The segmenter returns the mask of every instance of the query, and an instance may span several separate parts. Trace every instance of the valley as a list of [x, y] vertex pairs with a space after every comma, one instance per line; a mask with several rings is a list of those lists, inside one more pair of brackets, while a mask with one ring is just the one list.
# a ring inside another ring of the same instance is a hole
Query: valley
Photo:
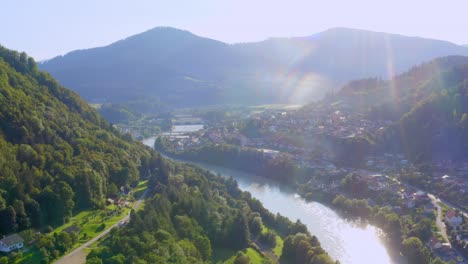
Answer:
[[[326, 206], [318, 202], [306, 201], [297, 194], [293, 187], [284, 185], [277, 181], [248, 173], [219, 166], [196, 162], [195, 164], [216, 174], [220, 174], [224, 177], [233, 177], [238, 183], [240, 188], [251, 193], [253, 197], [260, 200], [268, 209], [274, 213], [279, 213], [293, 220], [297, 219], [306, 225], [310, 231], [317, 235], [323, 246], [330, 254], [334, 258], [345, 264], [358, 263], [365, 263], [371, 261], [377, 261], [380, 263], [403, 263], [403, 260], [397, 255], [392, 256], [386, 246], [380, 230], [373, 226], [361, 223], [358, 221], [348, 220], [343, 216]], [[366, 243], [360, 243], [359, 246], [353, 246], [356, 237], [360, 237]], [[144, 140], [145, 145], [153, 146], [155, 138]], [[376, 254], [365, 254], [371, 248]]]
[[8, 1], [3, 4], [0, 62], [0, 264], [416, 264], [468, 264], [468, 53], [465, 14], [468, 4], [460, 0], [450, 3], [419, 1], [316, 1], [146, 1], [90, 1], [69, 2], [49, 0], [45, 1]]

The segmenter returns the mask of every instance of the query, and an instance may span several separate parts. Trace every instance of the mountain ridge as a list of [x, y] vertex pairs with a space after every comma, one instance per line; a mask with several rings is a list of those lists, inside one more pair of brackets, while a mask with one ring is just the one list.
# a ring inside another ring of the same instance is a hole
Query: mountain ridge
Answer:
[[412, 66], [437, 57], [452, 55], [468, 55], [468, 49], [450, 42], [369, 31], [343, 28], [334, 28], [307, 37], [271, 38], [259, 42], [230, 44], [198, 36], [188, 31], [167, 27], [157, 27], [102, 47], [71, 52], [63, 56], [56, 57], [38, 65], [44, 70], [49, 72], [66, 86], [76, 91], [89, 101], [108, 102], [122, 102], [148, 97], [157, 97], [174, 107], [181, 107], [233, 103], [248, 104], [308, 101], [319, 98], [350, 80], [372, 76], [388, 77], [406, 70]]

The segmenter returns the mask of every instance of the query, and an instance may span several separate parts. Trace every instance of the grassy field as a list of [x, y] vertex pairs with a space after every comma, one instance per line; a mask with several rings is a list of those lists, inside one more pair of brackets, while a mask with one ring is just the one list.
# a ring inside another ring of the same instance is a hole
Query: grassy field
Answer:
[[[276, 234], [276, 244], [275, 248], [272, 249], [272, 252], [279, 258], [280, 258], [282, 253], [283, 247], [283, 240], [280, 236]], [[269, 231], [269, 228], [264, 225], [262, 227], [262, 233], [264, 234]]]
[[276, 245], [274, 249], [273, 248], [273, 253], [279, 258], [281, 257], [283, 248], [283, 239], [279, 236], [277, 234], [276, 239]]
[[148, 180], [143, 180], [145, 181], [140, 181], [133, 191], [133, 195], [135, 198], [136, 199], [141, 196], [146, 189], [147, 189], [148, 185]]
[[[254, 264], [258, 263], [261, 264], [264, 259], [265, 258], [254, 249], [252, 248], [247, 248], [247, 249], [243, 251], [250, 259], [250, 263]], [[222, 263], [227, 264], [233, 264], [237, 256], [236, 252], [231, 251], [232, 254], [230, 255], [231, 257]]]
[[[65, 229], [73, 225], [79, 228], [80, 230], [78, 234], [78, 242], [74, 244], [70, 251], [80, 246], [84, 243], [95, 237], [109, 227], [115, 224], [127, 214], [131, 211], [132, 203], [129, 208], [121, 208], [116, 205], [109, 205], [104, 208], [105, 209], [84, 211], [79, 213], [71, 218], [69, 222], [53, 230], [50, 234], [62, 232]], [[34, 247], [28, 247], [23, 253], [23, 257], [19, 259], [16, 263], [40, 263], [40, 252]], [[133, 196], [137, 198], [148, 188], [148, 182], [146, 179], [145, 181], [141, 181], [133, 191]], [[144, 207], [143, 203], [140, 209]]]
[[54, 230], [54, 232], [60, 232], [64, 229], [74, 225], [80, 229], [78, 236], [79, 242], [73, 247], [76, 247], [98, 235], [108, 227], [116, 223], [127, 214], [130, 212], [130, 208], [120, 208], [115, 205], [108, 205], [105, 209], [101, 210], [97, 210], [87, 211], [82, 212], [73, 217], [70, 222]]
[[264, 257], [255, 250], [252, 248], [247, 248], [246, 252], [245, 252], [248, 257], [250, 258], [252, 264], [253, 263], [261, 263], [264, 258]]
[[[80, 246], [84, 243], [95, 237], [107, 228], [115, 224], [127, 214], [130, 212], [131, 208], [120, 208], [115, 205], [109, 205], [104, 209], [100, 210], [84, 211], [72, 217], [70, 221], [51, 232], [50, 235], [54, 233], [59, 233], [70, 226], [74, 225], [80, 229], [78, 236], [78, 242], [74, 244], [70, 251]], [[30, 247], [23, 254], [23, 258], [19, 259], [16, 263], [40, 263], [40, 252], [34, 247]]]

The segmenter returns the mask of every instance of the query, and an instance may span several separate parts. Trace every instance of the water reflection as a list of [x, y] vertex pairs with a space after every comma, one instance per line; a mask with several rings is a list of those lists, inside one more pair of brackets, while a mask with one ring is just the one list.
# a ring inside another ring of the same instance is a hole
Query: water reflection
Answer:
[[[294, 221], [298, 219], [307, 226], [311, 233], [317, 236], [322, 246], [333, 258], [338, 260], [343, 264], [391, 264], [402, 263], [401, 259], [396, 260], [391, 258], [388, 251], [381, 240], [379, 234], [379, 229], [369, 225], [363, 226], [355, 222], [345, 220], [333, 210], [322, 204], [315, 202], [307, 202], [294, 192], [291, 188], [282, 186], [266, 179], [245, 173], [216, 166], [204, 164], [196, 164], [208, 170], [226, 177], [234, 177], [238, 182], [239, 186], [242, 190], [250, 192], [253, 196], [262, 202], [265, 207], [275, 214], [279, 213], [289, 218]], [[147, 141], [146, 144], [152, 144]]]
[[379, 237], [378, 230], [372, 226], [360, 227], [358, 224], [344, 220], [335, 212], [322, 204], [314, 202], [309, 203], [293, 194], [287, 194], [272, 186], [247, 183], [239, 179], [239, 184], [242, 189], [251, 192], [253, 196], [260, 200], [266, 208], [275, 213], [277, 212], [292, 219], [299, 219], [309, 228], [310, 232], [318, 237], [324, 249], [328, 251], [331, 256], [344, 264], [387, 263], [393, 263], [387, 251]]

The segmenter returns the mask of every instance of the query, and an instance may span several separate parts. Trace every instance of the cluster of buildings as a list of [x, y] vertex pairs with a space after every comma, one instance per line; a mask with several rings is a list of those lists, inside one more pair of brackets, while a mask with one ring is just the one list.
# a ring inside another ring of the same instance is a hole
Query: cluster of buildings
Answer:
[[436, 237], [433, 237], [425, 244], [430, 248], [434, 255], [438, 256], [443, 260], [449, 262], [458, 263], [462, 264], [467, 263], [464, 259], [464, 257], [467, 257], [468, 249], [468, 232], [465, 227], [467, 224], [463, 222], [465, 221], [462, 214], [454, 210], [448, 210], [445, 214], [444, 218], [444, 222], [448, 230], [453, 230], [453, 234], [449, 236], [451, 244]]
[[[268, 110], [248, 118], [255, 124], [255, 133], [245, 133], [240, 122], [235, 123], [231, 122], [212, 124], [199, 132], [174, 135], [168, 138], [177, 144], [177, 150], [184, 150], [200, 146], [206, 143], [222, 144], [229, 144], [257, 149], [269, 157], [275, 157], [279, 155], [287, 155], [300, 167], [313, 169], [327, 176], [326, 181], [315, 177], [309, 180], [308, 184], [310, 188], [332, 194], [340, 194], [341, 190], [341, 180], [347, 175], [353, 172], [370, 193], [385, 193], [393, 196], [399, 203], [386, 205], [391, 207], [395, 213], [400, 214], [416, 209], [426, 215], [433, 216], [436, 208], [427, 193], [420, 191], [409, 185], [398, 181], [402, 173], [410, 172], [417, 176], [425, 176], [401, 153], [386, 153], [367, 156], [364, 163], [365, 170], [346, 167], [337, 167], [333, 160], [333, 154], [322, 145], [323, 136], [337, 138], [346, 138], [369, 134], [374, 135], [380, 132], [393, 123], [388, 120], [370, 120], [358, 113], [352, 113], [345, 104], [338, 102], [333, 104], [316, 106], [297, 110]], [[439, 162], [434, 164], [435, 169], [429, 183], [434, 194], [450, 201], [450, 195], [456, 192], [455, 205], [457, 200], [462, 202], [468, 191], [468, 163], [457, 164], [450, 162]], [[454, 260], [459, 263], [460, 256], [448, 243], [432, 239], [427, 244], [435, 254], [446, 260]], [[465, 243], [468, 236], [464, 230], [459, 215], [453, 215], [452, 211], [448, 211], [444, 218], [446, 224], [450, 230], [459, 230], [455, 237], [461, 243]], [[318, 142], [313, 142], [312, 138], [318, 138]], [[369, 204], [374, 203], [369, 197]]]
[[107, 198], [106, 201], [107, 205], [116, 205], [122, 208], [123, 207], [128, 207], [132, 204], [131, 203], [127, 198], [128, 194], [129, 196], [131, 192], [131, 189], [127, 187], [123, 186], [119, 189], [119, 191], [118, 195], [115, 195]]
[[365, 117], [365, 115], [352, 111], [351, 107], [341, 101], [329, 104], [323, 104], [292, 111], [285, 111], [273, 110], [262, 113], [258, 118], [262, 120], [264, 127], [269, 131], [275, 133], [277, 132], [299, 134], [315, 134], [320, 135], [324, 134], [330, 136], [340, 138], [353, 137], [364, 134], [374, 134], [393, 123], [389, 120], [371, 120]]

